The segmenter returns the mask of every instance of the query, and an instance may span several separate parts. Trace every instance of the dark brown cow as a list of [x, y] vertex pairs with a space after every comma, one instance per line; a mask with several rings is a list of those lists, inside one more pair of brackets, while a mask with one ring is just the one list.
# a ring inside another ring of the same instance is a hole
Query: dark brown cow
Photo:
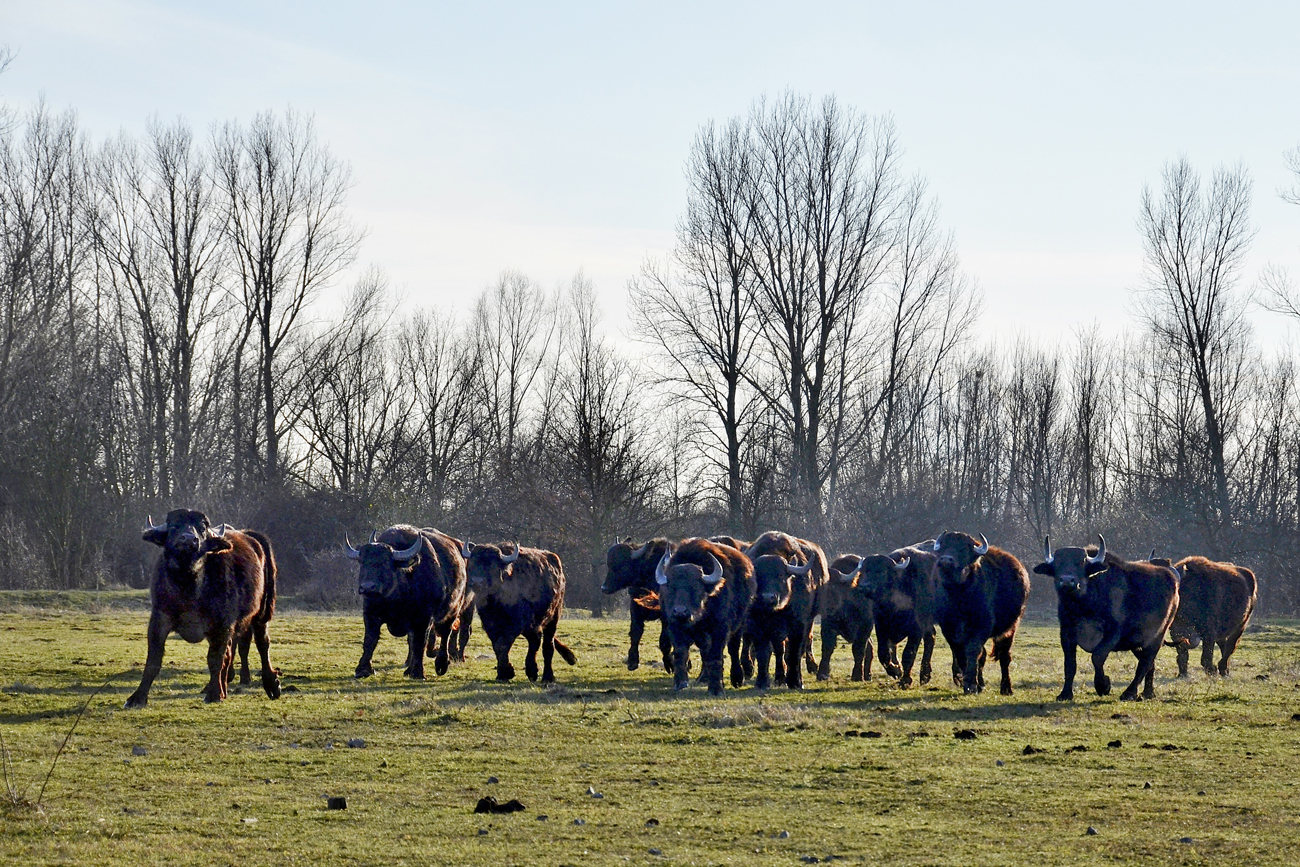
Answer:
[[1171, 568], [1148, 562], [1128, 562], [1106, 551], [1104, 538], [1099, 535], [1099, 548], [1066, 547], [1052, 550], [1049, 537], [1044, 540], [1045, 561], [1035, 566], [1034, 573], [1053, 576], [1057, 595], [1061, 646], [1064, 653], [1064, 684], [1057, 701], [1073, 700], [1073, 684], [1076, 673], [1076, 647], [1092, 654], [1096, 694], [1108, 696], [1112, 684], [1104, 669], [1109, 653], [1130, 650], [1138, 660], [1134, 678], [1121, 696], [1121, 700], [1137, 700], [1139, 684], [1144, 683], [1143, 698], [1153, 698], [1154, 662], [1179, 602], [1178, 576]]
[[538, 680], [537, 651], [541, 646], [543, 658], [542, 683], [554, 682], [552, 659], [556, 650], [569, 666], [577, 663], [574, 653], [555, 636], [562, 610], [565, 591], [565, 576], [559, 556], [549, 551], [512, 545], [472, 545], [466, 542], [461, 550], [466, 559], [469, 585], [474, 592], [481, 625], [493, 647], [497, 661], [497, 681], [510, 681], [516, 672], [509, 660], [510, 649], [517, 637], [524, 636], [528, 645], [524, 671], [531, 682]]
[[601, 589], [604, 594], [612, 594], [624, 589], [629, 591], [630, 622], [629, 633], [630, 644], [626, 662], [628, 670], [633, 671], [639, 667], [639, 645], [647, 621], [661, 621], [659, 643], [665, 671], [672, 672], [671, 640], [663, 621], [655, 574], [656, 565], [672, 544], [665, 538], [654, 538], [635, 548], [629, 538], [607, 549], [607, 573]]
[[[1179, 677], [1188, 677], [1189, 650], [1201, 644], [1201, 666], [1207, 673], [1228, 676], [1229, 660], [1250, 620], [1257, 600], [1257, 582], [1252, 570], [1231, 563], [1215, 562], [1200, 556], [1191, 556], [1174, 564], [1181, 577], [1178, 610], [1169, 632], [1170, 645], [1176, 647]], [[1217, 642], [1220, 649], [1220, 659], [1216, 670], [1214, 663], [1214, 646]]]
[[372, 535], [371, 541], [357, 549], [346, 540], [345, 554], [359, 563], [358, 592], [363, 598], [363, 652], [354, 673], [358, 679], [373, 675], [372, 658], [384, 625], [393, 636], [407, 638], [408, 651], [404, 668], [405, 675], [414, 679], [425, 679], [423, 658], [429, 649], [434, 649], [435, 672], [440, 675], [446, 672], [450, 659], [450, 635], [464, 609], [466, 590], [465, 567], [457, 541], [433, 528], [419, 529], [411, 525], [399, 524]]
[[[814, 618], [818, 612], [818, 595], [828, 580], [828, 566], [825, 554], [817, 544], [777, 531], [767, 531], [743, 552], [754, 565], [755, 594], [745, 630], [753, 642], [758, 664], [756, 686], [761, 689], [768, 688], [767, 661], [773, 651], [784, 655], [784, 672], [778, 670], [778, 680], [783, 673], [786, 686], [792, 689], [803, 689], [803, 667], [799, 664], [807, 655], [811, 663], [811, 632]], [[808, 666], [815, 673], [816, 664]]]
[[1013, 694], [1009, 672], [1012, 644], [1028, 598], [1029, 580], [1023, 565], [1012, 554], [990, 545], [982, 533], [979, 541], [967, 534], [949, 531], [939, 536], [933, 546], [937, 559], [938, 588], [937, 621], [953, 653], [953, 680], [968, 694], [981, 692], [984, 686], [983, 669], [986, 659], [985, 645], [992, 638], [993, 656], [1001, 665], [1001, 695]]
[[[879, 659], [890, 675], [897, 677], [902, 688], [912, 686], [912, 670], [918, 650], [923, 650], [919, 676], [923, 685], [931, 679], [931, 663], [935, 641], [936, 606], [938, 593], [933, 539], [915, 546], [897, 549], [886, 556], [879, 555], [865, 560], [854, 581], [859, 591], [872, 601], [873, 619], [877, 637]], [[896, 648], [900, 641], [905, 642], [900, 664]]]
[[[844, 554], [832, 561], [828, 566], [829, 579], [818, 594], [818, 610], [821, 620], [821, 657], [817, 672], [817, 681], [830, 680], [831, 660], [838, 638], [843, 637], [850, 645], [853, 661], [851, 681], [870, 680], [872, 651], [870, 638], [874, 625], [874, 614], [872, 600], [859, 583], [859, 575], [865, 559], [855, 554]], [[886, 659], [886, 652], [882, 646], [881, 656], [883, 665]]]
[[725, 647], [731, 657], [731, 680], [733, 687], [739, 687], [744, 680], [739, 655], [739, 641], [754, 592], [753, 568], [748, 558], [738, 549], [701, 539], [691, 539], [684, 542], [673, 552], [665, 552], [655, 570], [663, 614], [666, 619], [674, 652], [673, 678], [675, 690], [687, 689], [690, 646], [694, 645], [700, 648], [703, 672], [711, 695], [722, 695], [722, 654]]
[[129, 708], [146, 707], [151, 686], [160, 671], [167, 638], [174, 631], [191, 644], [207, 639], [210, 681], [204, 691], [205, 703], [224, 700], [232, 673], [236, 646], [248, 633], [256, 643], [261, 659], [263, 688], [272, 700], [281, 695], [279, 673], [270, 663], [267, 625], [274, 613], [276, 568], [270, 541], [260, 532], [222, 527], [213, 530], [203, 512], [177, 508], [168, 513], [165, 524], [154, 526], [151, 519], [142, 539], [162, 548], [151, 585], [151, 613], [147, 630], [148, 652], [141, 683], [125, 704]]

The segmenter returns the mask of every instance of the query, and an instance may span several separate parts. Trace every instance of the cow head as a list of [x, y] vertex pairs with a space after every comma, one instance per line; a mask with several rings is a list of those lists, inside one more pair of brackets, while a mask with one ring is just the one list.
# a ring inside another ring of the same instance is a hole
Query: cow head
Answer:
[[380, 534], [372, 533], [370, 541], [358, 549], [352, 546], [345, 535], [345, 554], [360, 564], [358, 589], [359, 595], [369, 598], [393, 598], [399, 595], [406, 586], [425, 543], [423, 536], [417, 533], [413, 543], [407, 544], [408, 532], [391, 529], [382, 534], [384, 541], [380, 540]]
[[1174, 564], [1170, 558], [1162, 557], [1157, 557], [1157, 550], [1153, 548], [1148, 558], [1148, 562], [1157, 565], [1172, 568]]
[[811, 564], [800, 564], [776, 554], [767, 554], [758, 557], [754, 562], [754, 574], [756, 586], [756, 594], [752, 605], [759, 610], [773, 612], [784, 609], [791, 599], [793, 578], [805, 576], [812, 568]]
[[176, 571], [197, 574], [206, 554], [231, 551], [232, 545], [226, 534], [228, 527], [224, 523], [216, 528], [210, 527], [207, 516], [198, 510], [176, 509], [169, 512], [164, 523], [160, 525], [154, 525], [150, 516], [147, 527], [142, 536], [143, 540], [161, 547], [168, 564]]
[[652, 555], [653, 539], [639, 546], [634, 546], [630, 536], [623, 541], [612, 545], [607, 551], [607, 574], [600, 590], [606, 594], [613, 594], [632, 585], [637, 579], [639, 574], [645, 574], [641, 568], [648, 568]]
[[1106, 554], [1104, 537], [1099, 534], [1100, 546], [1094, 555], [1086, 549], [1079, 547], [1066, 547], [1053, 550], [1050, 545], [1050, 537], [1045, 537], [1044, 548], [1045, 561], [1034, 567], [1034, 573], [1054, 576], [1056, 592], [1062, 596], [1068, 595], [1078, 597], [1086, 596], [1088, 589], [1088, 581], [1091, 576], [1106, 570], [1105, 560]]
[[886, 555], [871, 555], [862, 559], [858, 569], [857, 586], [865, 595], [877, 600], [885, 598], [896, 585], [899, 579], [906, 571], [911, 563], [910, 558], [904, 556], [900, 561]]
[[708, 573], [696, 563], [683, 563], [671, 564], [672, 552], [665, 552], [656, 567], [655, 577], [659, 589], [660, 605], [664, 616], [683, 626], [697, 623], [703, 616], [708, 599], [719, 592], [725, 584], [723, 565], [712, 553], [707, 554], [712, 567]]
[[941, 533], [932, 546], [936, 555], [939, 572], [944, 581], [956, 584], [964, 583], [969, 576], [971, 569], [989, 549], [987, 538], [981, 533], [978, 541], [969, 534], [952, 531]]
[[[463, 544], [462, 553], [466, 561], [467, 584], [477, 590], [485, 591], [511, 576], [514, 563], [519, 559], [520, 547], [516, 542], [513, 546], [499, 546], [490, 544], [473, 545], [467, 541]], [[508, 547], [513, 547], [512, 553], [505, 553]]]

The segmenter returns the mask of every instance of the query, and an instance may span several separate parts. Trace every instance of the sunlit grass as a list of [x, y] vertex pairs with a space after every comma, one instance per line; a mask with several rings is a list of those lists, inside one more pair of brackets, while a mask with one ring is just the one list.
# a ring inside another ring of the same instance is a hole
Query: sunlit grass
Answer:
[[[882, 680], [850, 685], [846, 648], [836, 654], [836, 679], [798, 693], [744, 689], [711, 699], [701, 686], [674, 696], [667, 676], [648, 665], [631, 674], [623, 667], [627, 621], [565, 619], [559, 630], [580, 657], [576, 667], [557, 665], [557, 687], [494, 683], [488, 648], [476, 628], [467, 664], [418, 685], [400, 677], [405, 642], [384, 636], [371, 680], [352, 680], [361, 636], [360, 617], [283, 612], [272, 623], [272, 656], [288, 688], [282, 700], [270, 702], [256, 684], [218, 706], [202, 705], [203, 649], [174, 639], [146, 710], [121, 710], [144, 662], [144, 611], [70, 601], [48, 612], [35, 599], [0, 617], [0, 726], [19, 785], [41, 780], [86, 697], [106, 679], [115, 679], [91, 704], [43, 795], [43, 812], [0, 806], [0, 858], [4, 863], [133, 864], [797, 864], [833, 856], [855, 863], [928, 864], [1293, 863], [1300, 844], [1296, 813], [1300, 759], [1300, 628], [1271, 623], [1243, 639], [1232, 679], [1172, 680], [1173, 656], [1161, 660], [1155, 701], [1131, 704], [1092, 696], [1090, 666], [1082, 659], [1075, 703], [1059, 705], [1060, 651], [1051, 625], [1028, 626], [1017, 644], [1013, 697], [964, 697], [950, 686], [946, 648], [936, 650], [936, 683], [904, 692]], [[528, 806], [513, 815], [475, 815], [475, 802], [486, 794]], [[1131, 655], [1109, 666], [1118, 688], [1132, 676]], [[328, 796], [347, 797], [347, 810], [327, 810]]]

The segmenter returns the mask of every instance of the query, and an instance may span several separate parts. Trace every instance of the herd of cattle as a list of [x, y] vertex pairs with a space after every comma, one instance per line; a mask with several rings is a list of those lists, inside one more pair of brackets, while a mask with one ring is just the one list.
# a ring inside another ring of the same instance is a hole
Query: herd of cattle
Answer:
[[[802, 688], [804, 666], [820, 680], [829, 680], [831, 656], [841, 637], [853, 650], [852, 680], [871, 678], [873, 631], [879, 663], [904, 688], [910, 686], [917, 653], [921, 653], [919, 681], [929, 682], [937, 627], [951, 648], [953, 682], [969, 694], [982, 691], [989, 643], [1001, 670], [1000, 692], [1010, 696], [1012, 645], [1029, 596], [1029, 573], [1015, 556], [967, 533], [953, 532], [881, 555], [828, 557], [816, 543], [771, 530], [750, 543], [726, 536], [614, 543], [607, 551], [606, 595], [627, 589], [632, 613], [627, 668], [639, 668], [639, 644], [647, 621], [661, 621], [659, 648], [676, 690], [688, 687], [693, 646], [702, 658], [700, 678], [713, 696], [723, 693], [723, 653], [729, 655], [731, 685], [769, 689], [773, 678], [793, 689]], [[525, 672], [530, 680], [554, 681], [553, 654], [574, 665], [577, 657], [556, 635], [565, 593], [565, 576], [559, 556], [542, 549], [463, 542], [431, 528], [397, 525], [376, 533], [359, 549], [345, 540], [346, 555], [358, 563], [364, 625], [363, 651], [354, 676], [367, 678], [382, 628], [408, 641], [405, 675], [422, 680], [426, 654], [439, 675], [463, 658], [475, 611], [496, 655], [498, 681], [514, 678], [509, 652], [520, 635], [527, 641]], [[1078, 647], [1092, 654], [1098, 695], [1111, 691], [1104, 663], [1111, 652], [1131, 651], [1137, 659], [1135, 676], [1120, 698], [1152, 697], [1155, 659], [1162, 643], [1176, 647], [1180, 676], [1187, 676], [1189, 649], [1202, 645], [1202, 667], [1226, 676], [1230, 658], [1255, 608], [1256, 582], [1250, 569], [1197, 557], [1127, 561], [1108, 551], [1101, 536], [1099, 546], [1056, 548], [1045, 539], [1043, 560], [1032, 571], [1055, 578], [1065, 682], [1057, 700], [1072, 699]], [[220, 701], [228, 693], [237, 652], [241, 659], [241, 684], [251, 683], [247, 653], [255, 640], [261, 659], [263, 688], [272, 699], [280, 695], [279, 673], [270, 663], [267, 624], [274, 614], [276, 567], [270, 540], [260, 532], [210, 525], [204, 513], [178, 508], [160, 526], [150, 522], [143, 539], [162, 548], [152, 582], [147, 659], [140, 685], [126, 707], [143, 707], [161, 666], [166, 639], [173, 631], [189, 642], [208, 641], [209, 680], [204, 701]], [[821, 661], [814, 660], [812, 629], [821, 617]]]

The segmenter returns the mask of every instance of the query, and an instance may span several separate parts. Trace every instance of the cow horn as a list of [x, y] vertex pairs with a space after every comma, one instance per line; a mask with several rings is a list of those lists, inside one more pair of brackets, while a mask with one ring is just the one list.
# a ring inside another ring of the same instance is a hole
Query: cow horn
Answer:
[[378, 535], [378, 531], [372, 531], [370, 538], [369, 543], [372, 544], [376, 543]]
[[161, 529], [165, 529], [165, 525], [154, 525], [150, 514], [147, 518], [147, 525], [146, 531], [155, 531]]
[[228, 530], [232, 529], [229, 525], [223, 522], [215, 528], [210, 528], [210, 534], [215, 537], [224, 537]]
[[933, 551], [940, 551], [940, 543], [938, 539], [935, 539], [933, 545]]
[[716, 584], [723, 578], [723, 569], [722, 565], [715, 555], [711, 553], [709, 555], [713, 565], [712, 571], [707, 575], [703, 576], [703, 580], [707, 583], [712, 584]]
[[650, 543], [648, 541], [639, 548], [632, 552], [631, 559], [639, 559], [645, 554], [648, 549]]
[[1053, 553], [1050, 544], [1050, 535], [1045, 536], [1044, 558], [1046, 563], [1051, 564], [1053, 561]]
[[393, 550], [392, 559], [399, 562], [404, 562], [409, 560], [419, 553], [423, 544], [423, 537], [417, 534], [417, 538], [412, 546], [401, 551]]
[[905, 557], [900, 561], [895, 564], [895, 569], [900, 572], [905, 571], [909, 567], [911, 560], [910, 555], [909, 557]]
[[1157, 549], [1153, 547], [1149, 556], [1148, 560], [1152, 561], [1156, 558]]
[[981, 533], [980, 535], [982, 544], [974, 548], [974, 553], [981, 556], [987, 553], [989, 549], [989, 544], [985, 535]]
[[462, 543], [461, 554], [463, 558], [468, 559], [471, 555], [473, 545], [467, 540]]
[[789, 574], [797, 576], [806, 576], [812, 567], [812, 563], [810, 562], [801, 566], [786, 562], [786, 569]]
[[506, 565], [514, 563], [518, 558], [520, 554], [520, 546], [515, 542], [514, 549], [514, 553], [511, 555], [505, 555], [503, 553], [500, 557], [502, 563]]
[[345, 532], [345, 553], [348, 558], [354, 560], [360, 560], [361, 552], [350, 544], [347, 534]]
[[852, 584], [856, 576], [860, 570], [863, 562], [864, 562], [863, 558], [858, 558], [857, 564], [852, 571], [845, 573], [835, 570], [840, 576], [840, 582], [847, 584]]
[[1100, 544], [1097, 555], [1088, 558], [1088, 562], [1095, 565], [1103, 562], [1106, 554], [1106, 545], [1104, 537], [1099, 532], [1098, 536]]
[[665, 568], [672, 554], [668, 551], [665, 552], [658, 562], [655, 569], [655, 577], [657, 585], [665, 585], [669, 582], [665, 573]]

